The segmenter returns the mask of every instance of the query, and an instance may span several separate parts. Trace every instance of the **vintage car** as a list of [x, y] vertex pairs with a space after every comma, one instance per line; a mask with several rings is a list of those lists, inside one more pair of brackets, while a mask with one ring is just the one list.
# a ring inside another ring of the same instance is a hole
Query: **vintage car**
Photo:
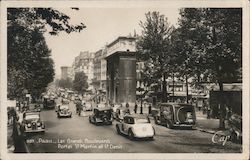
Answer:
[[94, 108], [93, 110], [93, 114], [89, 116], [89, 122], [95, 124], [107, 124], [111, 125], [113, 120], [112, 115], [112, 109], [109, 107], [103, 107], [101, 108]]
[[151, 123], [150, 122], [149, 118], [144, 115], [125, 115], [123, 121], [117, 123], [116, 125], [116, 129], [118, 134], [122, 134], [127, 135], [130, 139], [139, 138], [146, 138], [153, 139], [154, 135], [155, 135], [155, 131]]
[[84, 106], [83, 104], [85, 111], [92, 111], [93, 109], [91, 102], [85, 102]]
[[40, 116], [40, 112], [28, 111], [23, 113], [23, 116], [21, 124], [21, 131], [24, 133], [41, 132], [45, 132], [45, 125], [43, 121], [42, 123]]
[[69, 104], [71, 102], [67, 99], [64, 98], [60, 101], [64, 104]]
[[158, 124], [166, 126], [168, 128], [181, 127], [185, 127], [192, 128], [196, 123], [196, 117], [195, 110], [194, 106], [190, 105], [191, 104], [177, 103], [162, 103], [160, 104], [159, 105], [159, 110], [153, 113], [153, 116], [156, 124]]
[[65, 117], [70, 117], [71, 119], [72, 115], [72, 111], [70, 111], [69, 106], [68, 104], [63, 104], [58, 106], [57, 115], [58, 118]]
[[43, 105], [44, 109], [54, 109], [56, 105], [55, 99], [53, 98], [52, 98], [45, 96], [43, 100]]

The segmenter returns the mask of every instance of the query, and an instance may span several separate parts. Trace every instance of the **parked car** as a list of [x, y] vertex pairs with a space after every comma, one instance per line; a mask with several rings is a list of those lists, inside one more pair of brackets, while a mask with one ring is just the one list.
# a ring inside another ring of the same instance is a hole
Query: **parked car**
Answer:
[[40, 132], [45, 132], [45, 125], [43, 121], [42, 123], [40, 116], [40, 112], [28, 111], [23, 113], [23, 116], [21, 124], [21, 130], [23, 133]]
[[191, 104], [175, 103], [162, 103], [160, 104], [159, 105], [159, 110], [155, 112], [154, 110], [153, 112], [153, 116], [156, 124], [160, 124], [166, 126], [167, 128], [182, 127], [187, 127], [192, 128], [196, 123], [196, 117], [195, 110], [194, 106], [190, 105]]
[[92, 111], [93, 109], [91, 102], [87, 102], [84, 104], [85, 110], [86, 111]]
[[127, 135], [130, 139], [139, 138], [148, 138], [153, 139], [154, 135], [155, 135], [155, 131], [151, 123], [150, 124], [150, 119], [144, 115], [125, 115], [123, 121], [117, 123], [116, 126], [117, 133], [120, 134]]
[[70, 111], [69, 106], [68, 104], [63, 104], [58, 106], [57, 116], [58, 118], [65, 117], [70, 117], [71, 119], [72, 115], [72, 111]]
[[93, 114], [89, 116], [89, 122], [95, 124], [107, 124], [111, 125], [112, 123], [113, 118], [112, 117], [112, 109], [109, 107], [105, 107], [101, 108], [94, 108], [93, 110]]

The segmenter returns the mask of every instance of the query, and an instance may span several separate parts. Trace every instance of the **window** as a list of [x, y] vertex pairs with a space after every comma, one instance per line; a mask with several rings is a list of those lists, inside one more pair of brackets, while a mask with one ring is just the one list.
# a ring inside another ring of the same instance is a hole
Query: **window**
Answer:
[[127, 123], [130, 124], [134, 124], [134, 119], [130, 117], [127, 119]]
[[128, 123], [128, 117], [124, 117], [124, 123]]

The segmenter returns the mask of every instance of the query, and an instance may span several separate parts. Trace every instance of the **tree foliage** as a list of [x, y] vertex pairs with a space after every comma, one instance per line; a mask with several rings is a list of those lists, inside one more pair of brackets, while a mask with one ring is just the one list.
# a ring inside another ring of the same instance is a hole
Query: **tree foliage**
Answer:
[[88, 88], [88, 84], [87, 80], [88, 78], [84, 72], [77, 72], [75, 75], [74, 81], [73, 82], [73, 86], [74, 90], [78, 91], [78, 93], [84, 93]]
[[188, 59], [188, 64], [186, 69], [182, 68], [181, 67], [180, 71], [188, 72], [190, 75], [198, 77], [202, 74], [207, 81], [214, 82], [236, 82], [239, 77], [238, 71], [241, 66], [242, 46], [241, 37], [242, 33], [241, 26], [242, 21], [241, 16], [241, 9], [214, 9], [192, 8], [190, 9], [183, 9], [180, 11], [181, 17], [179, 21], [180, 26], [177, 30], [177, 33], [174, 39], [175, 47], [175, 51], [179, 54], [178, 63], [184, 65]]
[[[139, 38], [138, 42], [137, 43], [137, 47], [139, 54], [139, 59], [145, 62], [146, 63], [143, 74], [145, 80], [151, 80], [146, 82], [150, 85], [155, 82], [158, 82], [158, 79], [163, 79], [162, 86], [163, 84], [162, 97], [162, 101], [166, 101], [167, 96], [166, 85], [166, 81], [165, 81], [168, 75], [170, 70], [172, 69], [169, 62], [170, 62], [171, 53], [170, 50], [170, 39], [173, 28], [168, 22], [166, 17], [158, 12], [150, 12], [146, 13], [146, 21], [144, 22], [140, 21], [140, 25], [142, 28], [142, 34]], [[156, 81], [151, 81], [152, 79], [152, 75]]]
[[59, 87], [64, 88], [66, 88], [71, 89], [73, 85], [73, 83], [71, 79], [69, 78], [65, 78], [67, 79], [60, 79], [58, 83]]
[[7, 8], [7, 32], [8, 36], [7, 39], [8, 43], [7, 50], [8, 54], [7, 58], [8, 72], [8, 98], [20, 98], [24, 96], [22, 91], [26, 90], [34, 96], [37, 97], [43, 92], [49, 83], [53, 81], [54, 75], [54, 61], [50, 58], [51, 52], [47, 46], [43, 33], [48, 32], [52, 35], [58, 35], [59, 31], [64, 31], [67, 33], [75, 32], [79, 32], [86, 27], [84, 24], [77, 25], [73, 25], [69, 23], [70, 17], [54, 9], [50, 8]]
[[42, 32], [46, 32], [47, 31], [52, 35], [58, 35], [60, 31], [63, 31], [67, 33], [75, 32], [79, 32], [85, 28], [87, 27], [82, 23], [78, 25], [73, 25], [69, 23], [70, 17], [63, 13], [59, 11], [52, 8], [8, 8], [8, 15], [7, 13], [8, 19], [8, 25], [18, 25], [23, 26], [30, 29], [38, 29]]
[[229, 9], [207, 8], [188, 8], [180, 10], [179, 29], [178, 27], [173, 36], [174, 52], [178, 55], [176, 61], [179, 66], [178, 70], [180, 74], [185, 74], [196, 78], [192, 79], [196, 82], [200, 82], [200, 77], [203, 76], [203, 80], [214, 83], [219, 83], [221, 94], [220, 104], [221, 114], [220, 120], [221, 120], [220, 126], [224, 128], [225, 109], [223, 99], [223, 83], [234, 82], [238, 82], [241, 77], [239, 71], [242, 66], [242, 27], [241, 29], [242, 21], [242, 13], [241, 9], [233, 8]]

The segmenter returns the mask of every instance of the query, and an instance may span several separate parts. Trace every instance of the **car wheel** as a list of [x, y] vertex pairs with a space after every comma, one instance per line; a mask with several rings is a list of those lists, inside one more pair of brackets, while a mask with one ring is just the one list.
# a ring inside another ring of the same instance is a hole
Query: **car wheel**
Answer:
[[154, 137], [149, 137], [149, 140], [153, 141], [154, 139]]
[[174, 128], [173, 127], [173, 126], [168, 120], [166, 123], [166, 127], [170, 129]]
[[129, 129], [128, 134], [129, 139], [133, 140], [134, 139], [134, 135], [131, 129]]
[[91, 118], [90, 116], [89, 118], [89, 122], [92, 123]]
[[120, 129], [118, 125], [116, 125], [116, 129], [118, 134], [120, 135], [121, 133]]
[[158, 126], [159, 123], [156, 117], [154, 118], [155, 124], [157, 124]]

